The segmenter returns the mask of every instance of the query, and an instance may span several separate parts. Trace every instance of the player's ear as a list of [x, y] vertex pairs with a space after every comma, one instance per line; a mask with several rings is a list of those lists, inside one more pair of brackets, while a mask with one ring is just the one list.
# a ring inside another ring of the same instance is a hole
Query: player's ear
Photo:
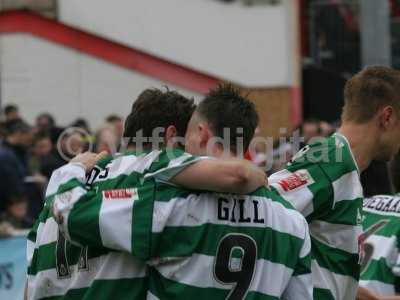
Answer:
[[380, 111], [379, 116], [379, 121], [381, 126], [385, 129], [386, 129], [392, 125], [394, 123], [395, 119], [394, 108], [391, 106], [386, 106]]
[[200, 140], [200, 145], [201, 147], [205, 147], [207, 144], [211, 136], [210, 134], [210, 130], [208, 124], [204, 123], [199, 123], [198, 125], [198, 129]]
[[176, 127], [172, 125], [168, 126], [165, 132], [164, 138], [164, 142], [167, 147], [173, 147], [175, 141], [174, 140], [175, 136], [176, 138], [177, 132]]

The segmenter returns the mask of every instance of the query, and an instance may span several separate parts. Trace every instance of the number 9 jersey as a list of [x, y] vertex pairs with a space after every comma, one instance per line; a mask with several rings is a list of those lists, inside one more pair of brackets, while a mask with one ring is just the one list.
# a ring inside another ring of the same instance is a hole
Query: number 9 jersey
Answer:
[[363, 219], [363, 225], [364, 233], [362, 237], [364, 242], [361, 266], [361, 276], [360, 285], [369, 289], [383, 296], [393, 296], [400, 291], [400, 261], [399, 257], [400, 235], [400, 196], [395, 196], [383, 195], [365, 199], [363, 205], [364, 216]]

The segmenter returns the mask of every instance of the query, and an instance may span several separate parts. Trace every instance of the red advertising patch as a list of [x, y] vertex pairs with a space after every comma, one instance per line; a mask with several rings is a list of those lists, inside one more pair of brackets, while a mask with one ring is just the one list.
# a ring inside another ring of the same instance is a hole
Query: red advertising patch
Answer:
[[285, 192], [291, 191], [309, 183], [310, 183], [311, 179], [309, 175], [305, 172], [301, 172], [299, 171], [290, 175], [284, 179], [283, 179], [277, 182], [282, 188]]
[[136, 193], [136, 189], [115, 189], [113, 190], [109, 190], [103, 191], [103, 198], [106, 200], [125, 199], [130, 199], [136, 196], [137, 192]]

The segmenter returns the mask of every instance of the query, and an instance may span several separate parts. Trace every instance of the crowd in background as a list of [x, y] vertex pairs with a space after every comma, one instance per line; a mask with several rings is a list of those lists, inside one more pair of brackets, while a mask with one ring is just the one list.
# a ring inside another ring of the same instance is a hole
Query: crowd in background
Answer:
[[41, 210], [44, 202], [44, 194], [49, 179], [53, 171], [65, 164], [76, 154], [89, 149], [89, 145], [93, 145], [92, 151], [106, 151], [113, 153], [118, 146], [123, 130], [123, 119], [116, 115], [110, 115], [104, 121], [104, 125], [95, 132], [92, 132], [87, 122], [83, 119], [78, 119], [65, 128], [58, 126], [53, 116], [47, 112], [38, 115], [33, 125], [27, 123], [20, 114], [17, 106], [9, 105], [4, 107], [0, 127], [0, 236], [13, 235], [30, 228]]
[[[100, 128], [93, 132], [86, 120], [80, 118], [65, 128], [58, 126], [53, 116], [48, 113], [43, 113], [37, 116], [34, 125], [28, 124], [20, 114], [17, 106], [9, 105], [4, 108], [0, 125], [0, 236], [13, 235], [30, 228], [41, 210], [44, 202], [45, 189], [53, 171], [65, 164], [76, 154], [89, 149], [96, 152], [106, 151], [111, 154], [117, 152], [120, 144], [123, 132], [123, 120], [120, 116], [114, 115], [108, 116]], [[272, 159], [271, 166], [265, 169], [269, 175], [283, 168], [296, 152], [316, 137], [325, 137], [334, 133], [339, 124], [332, 124], [316, 119], [305, 120], [296, 130], [301, 142], [296, 144], [288, 137], [283, 143], [281, 138], [275, 141], [272, 153], [268, 153], [268, 148], [255, 146], [255, 153], [247, 153], [246, 158], [252, 160], [261, 167], [265, 167]], [[381, 194], [392, 194], [400, 189], [400, 157], [389, 165], [385, 163], [373, 162], [370, 166], [362, 175], [362, 180], [366, 196]], [[295, 136], [292, 131], [288, 135]]]

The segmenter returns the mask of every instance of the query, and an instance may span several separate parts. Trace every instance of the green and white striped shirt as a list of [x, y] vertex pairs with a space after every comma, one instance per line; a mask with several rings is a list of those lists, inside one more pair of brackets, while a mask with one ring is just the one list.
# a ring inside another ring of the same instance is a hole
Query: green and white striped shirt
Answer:
[[[249, 196], [239, 196], [183, 190], [164, 183], [159, 180], [162, 171], [144, 175], [158, 180], [148, 180], [133, 189], [131, 184], [124, 186], [117, 181], [113, 184], [106, 184], [110, 176], [103, 176], [103, 181], [95, 182], [90, 191], [84, 196], [66, 196], [62, 193], [55, 197], [54, 208], [62, 230], [67, 238], [77, 244], [89, 246], [89, 252], [93, 249], [112, 249], [131, 254], [136, 258], [147, 263], [139, 265], [145, 269], [141, 275], [142, 283], [131, 285], [141, 287], [136, 299], [142, 299], [147, 281], [147, 299], [203, 299], [207, 297], [233, 299], [312, 299], [311, 263], [309, 254], [311, 247], [307, 224], [303, 216], [296, 211], [283, 199], [265, 189], [261, 189]], [[89, 287], [88, 291], [100, 292], [104, 299], [108, 299], [113, 295], [100, 288], [94, 290]], [[119, 278], [108, 279], [109, 284]], [[133, 198], [131, 202], [127, 201], [128, 196]], [[94, 279], [93, 286], [98, 282]], [[87, 266], [91, 269], [89, 260]]]
[[[140, 180], [144, 175], [153, 176], [160, 180], [168, 180], [186, 166], [200, 159], [177, 150], [170, 151], [154, 151], [148, 154], [138, 155], [130, 153], [114, 159], [109, 158], [101, 162], [95, 167], [86, 181], [84, 168], [73, 164], [69, 164], [55, 171], [52, 176], [46, 194], [46, 202], [39, 218], [32, 229], [28, 237], [28, 291], [29, 299], [110, 299], [110, 295], [116, 299], [145, 299], [148, 287], [146, 264], [125, 252], [118, 252], [112, 249], [114, 244], [109, 244], [108, 236], [115, 232], [99, 231], [99, 224], [112, 222], [117, 227], [118, 237], [130, 239], [131, 229], [131, 211], [133, 207], [133, 203], [140, 195], [134, 187], [141, 185]], [[59, 227], [53, 215], [52, 203], [57, 201], [58, 211], [64, 211], [62, 218], [67, 222], [69, 218], [66, 207], [71, 206], [80, 198], [81, 209], [87, 209], [79, 216], [84, 225], [76, 230], [86, 233], [85, 237], [92, 239], [99, 238], [104, 244], [99, 247], [82, 247], [69, 243], [59, 231]], [[99, 212], [109, 207], [111, 202], [113, 211], [108, 210], [107, 218], [102, 218]], [[115, 190], [104, 197], [105, 201], [100, 200], [104, 190]], [[97, 216], [96, 223], [91, 223], [91, 215]], [[130, 247], [123, 242], [122, 247]], [[90, 189], [84, 182], [90, 183]]]
[[346, 138], [338, 133], [333, 136], [303, 148], [283, 170], [272, 175], [269, 179], [271, 186], [284, 198], [293, 204], [293, 206], [305, 216], [309, 224], [312, 246], [312, 267], [314, 290], [314, 299], [323, 300], [327, 299], [344, 300], [355, 300], [359, 277], [359, 239], [362, 233], [361, 220], [363, 194], [357, 166]]
[[360, 285], [370, 289], [379, 294], [385, 296], [393, 296], [400, 291], [400, 261], [399, 257], [400, 235], [400, 196], [395, 196], [383, 195], [370, 198], [364, 200], [364, 209], [363, 224], [365, 244], [364, 245], [364, 258], [361, 265], [361, 276]]

